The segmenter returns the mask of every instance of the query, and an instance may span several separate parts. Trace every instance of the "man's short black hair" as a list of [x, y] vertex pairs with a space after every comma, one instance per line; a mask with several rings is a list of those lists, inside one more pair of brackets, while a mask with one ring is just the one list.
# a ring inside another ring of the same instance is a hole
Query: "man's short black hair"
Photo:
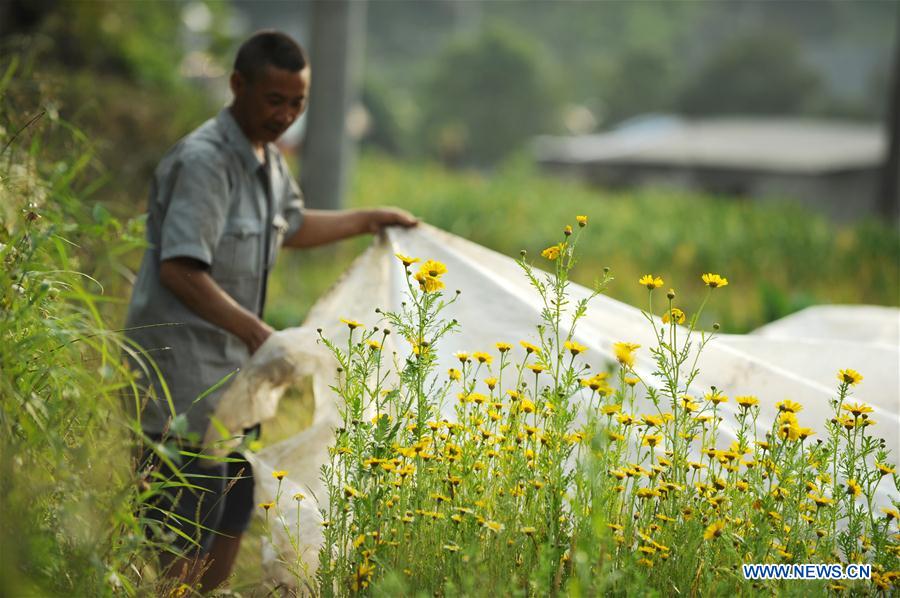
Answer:
[[281, 32], [273, 30], [263, 30], [256, 33], [243, 43], [239, 49], [234, 64], [234, 70], [240, 73], [250, 81], [255, 80], [256, 76], [268, 65], [294, 72], [302, 71], [307, 65], [307, 60], [305, 52], [301, 46], [289, 36]]

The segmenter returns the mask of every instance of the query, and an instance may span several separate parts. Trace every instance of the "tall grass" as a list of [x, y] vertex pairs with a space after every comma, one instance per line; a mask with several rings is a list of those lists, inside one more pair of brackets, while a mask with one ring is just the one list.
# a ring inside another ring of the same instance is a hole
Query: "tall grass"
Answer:
[[[129, 442], [134, 430], [120, 403], [135, 392], [133, 379], [120, 358], [124, 346], [121, 335], [109, 327], [102, 314], [106, 305], [122, 301], [109, 295], [95, 276], [114, 271], [121, 255], [142, 243], [140, 222], [121, 223], [99, 204], [90, 207], [86, 201], [96, 187], [92, 170], [93, 158], [86, 138], [46, 111], [25, 128], [29, 115], [10, 110], [8, 103], [0, 102], [0, 297], [0, 555], [0, 595], [97, 596], [136, 591], [141, 582], [138, 567], [147, 545], [134, 509], [139, 490], [133, 475]], [[44, 137], [60, 142], [53, 155], [68, 154], [67, 159], [46, 159]], [[0, 98], [15, 69], [15, 62], [0, 80]]]

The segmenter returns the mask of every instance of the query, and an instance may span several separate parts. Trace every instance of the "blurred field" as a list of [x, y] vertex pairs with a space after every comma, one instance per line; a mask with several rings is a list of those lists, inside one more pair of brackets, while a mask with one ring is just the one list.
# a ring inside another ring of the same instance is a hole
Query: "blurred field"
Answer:
[[[900, 305], [900, 234], [883, 223], [870, 221], [844, 226], [787, 201], [760, 202], [659, 190], [611, 193], [541, 174], [522, 159], [488, 176], [474, 172], [454, 173], [434, 165], [402, 163], [373, 153], [360, 158], [349, 205], [356, 207], [395, 205], [408, 209], [431, 224], [513, 257], [523, 248], [535, 257], [558, 236], [558, 230], [580, 213], [589, 216], [591, 232], [582, 248], [582, 262], [575, 270], [575, 281], [589, 285], [608, 265], [616, 279], [609, 288], [610, 297], [642, 307], [646, 293], [636, 282], [644, 272], [659, 275], [678, 292], [681, 305], [688, 310], [698, 305], [704, 288], [699, 277], [702, 272], [713, 271], [728, 277], [733, 290], [703, 316], [706, 326], [717, 320], [725, 332], [742, 333], [815, 303]], [[314, 301], [370, 241], [360, 238], [332, 248], [283, 253], [270, 283], [267, 319], [278, 328], [299, 324]]]

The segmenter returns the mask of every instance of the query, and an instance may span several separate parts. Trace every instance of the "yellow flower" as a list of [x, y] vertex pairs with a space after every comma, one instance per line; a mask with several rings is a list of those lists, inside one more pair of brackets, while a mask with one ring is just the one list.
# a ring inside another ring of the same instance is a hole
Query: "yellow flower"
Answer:
[[586, 347], [574, 341], [566, 340], [564, 344], [565, 349], [569, 350], [573, 356], [577, 355], [587, 350]]
[[272, 472], [272, 476], [276, 479], [280, 481], [286, 476], [288, 472], [283, 470], [277, 470]]
[[624, 376], [624, 382], [631, 387], [634, 387], [640, 380], [639, 378], [635, 377], [630, 377], [626, 376], [625, 378]]
[[419, 273], [429, 277], [436, 278], [441, 276], [447, 272], [447, 268], [443, 263], [433, 260], [428, 260], [420, 266]]
[[275, 502], [269, 501], [271, 502], [267, 502], [259, 503], [259, 507], [264, 509], [267, 512], [271, 509], [275, 507]]
[[503, 529], [503, 524], [493, 521], [487, 520], [483, 522], [483, 526], [492, 531], [497, 533]]
[[647, 435], [643, 437], [642, 445], [650, 446], [652, 448], [658, 445], [662, 440], [662, 435]]
[[536, 374], [538, 374], [544, 371], [545, 371], [546, 367], [544, 365], [540, 364], [530, 364], [526, 367]]
[[537, 531], [535, 527], [527, 526], [526, 527], [522, 527], [519, 531], [524, 534], [528, 536], [533, 536], [536, 532]]
[[646, 274], [639, 279], [639, 284], [645, 286], [649, 290], [653, 290], [662, 286], [665, 282], [659, 277], [655, 277], [651, 274]]
[[851, 385], [855, 385], [862, 381], [863, 377], [859, 373], [852, 369], [841, 369], [838, 374], [838, 379], [842, 382]]
[[359, 322], [354, 320], [341, 318], [340, 321], [348, 326], [350, 330], [354, 330], [356, 328], [364, 328], [365, 326]]
[[512, 349], [512, 345], [508, 343], [503, 342], [499, 342], [495, 344], [495, 345], [499, 352], [504, 353]]
[[572, 225], [565, 225], [564, 229], [564, 233], [566, 236], [570, 236], [572, 234], [573, 230], [571, 226]]
[[534, 345], [525, 341], [520, 341], [520, 345], [525, 349], [527, 354], [534, 353], [541, 356], [541, 349]]
[[800, 428], [795, 421], [786, 420], [779, 424], [778, 434], [782, 439], [797, 440], [799, 437]]
[[897, 509], [886, 507], [882, 507], [881, 509], [885, 516], [890, 520], [894, 519], [900, 521], [900, 513]]
[[638, 344], [623, 342], [618, 342], [614, 344], [615, 356], [619, 363], [632, 368], [634, 364], [634, 352], [641, 346]]
[[582, 379], [580, 382], [581, 385], [589, 388], [594, 391], [597, 391], [604, 395], [611, 394], [611, 389], [606, 381], [607, 375], [604, 371], [603, 373], [599, 373], [589, 378]]
[[776, 407], [779, 411], [783, 412], [796, 413], [802, 410], [803, 408], [801, 404], [789, 400], [786, 400], [776, 403]]
[[661, 427], [664, 422], [662, 417], [650, 414], [641, 416], [641, 420], [643, 424], [649, 427]]
[[882, 476], [891, 474], [895, 473], [895, 469], [888, 465], [880, 463], [876, 463], [876, 466]]
[[682, 324], [686, 321], [686, 316], [684, 312], [680, 309], [674, 306], [672, 309], [663, 314], [662, 319], [663, 323], [667, 323], [671, 320], [678, 324]]
[[621, 404], [611, 404], [609, 405], [605, 405], [601, 408], [601, 412], [605, 415], [612, 415], [617, 413], [621, 411]]
[[522, 412], [529, 413], [533, 413], [535, 409], [535, 406], [533, 402], [527, 399], [523, 399], [520, 404], [520, 408]]
[[578, 226], [582, 227], [586, 226], [588, 219], [588, 217], [584, 215], [578, 215], [577, 214], [576, 219]]
[[475, 392], [468, 394], [468, 400], [477, 404], [480, 405], [485, 403], [487, 399], [483, 394]]
[[716, 521], [707, 527], [704, 533], [704, 540], [710, 540], [720, 537], [722, 535], [725, 525], [725, 521]]
[[301, 501], [305, 499], [305, 495], [300, 492], [298, 492], [293, 495], [293, 499], [297, 501]]
[[445, 288], [444, 283], [437, 277], [428, 275], [420, 271], [413, 277], [419, 284], [421, 290], [427, 293], [434, 292]]
[[551, 261], [557, 260], [565, 247], [565, 243], [560, 243], [546, 248], [541, 252], [541, 256]]
[[728, 285], [728, 279], [720, 276], [720, 275], [711, 273], [707, 273], [702, 275], [702, 280], [708, 287], [713, 288], [723, 287]]
[[490, 364], [492, 360], [492, 356], [486, 353], [482, 352], [473, 352], [472, 357], [480, 363], [486, 363]]
[[797, 432], [798, 436], [799, 436], [800, 440], [806, 440], [810, 435], [815, 435], [815, 431], [813, 429], [806, 427], [800, 427]]
[[497, 379], [493, 377], [489, 377], [484, 380], [484, 382], [488, 387], [491, 391], [494, 389], [497, 383]]
[[457, 381], [461, 379], [461, 373], [458, 369], [454, 368], [450, 368], [449, 370], [448, 368], [448, 375], [451, 380]]
[[826, 506], [833, 503], [833, 500], [830, 498], [818, 495], [813, 493], [806, 494], [816, 505], [818, 507]]
[[353, 487], [345, 484], [343, 487], [345, 498], [358, 498], [365, 496], [360, 491]]
[[872, 412], [872, 408], [865, 404], [854, 403], [850, 404], [849, 403], [842, 406], [842, 409], [847, 411], [851, 413], [854, 417], [858, 417], [863, 414]]
[[694, 401], [693, 397], [687, 395], [683, 395], [679, 398], [683, 407], [686, 411], [691, 412], [697, 411], [700, 407], [700, 405]]
[[862, 492], [862, 488], [855, 479], [851, 479], [847, 481], [847, 493], [855, 497], [860, 496]]
[[420, 261], [418, 258], [409, 257], [399, 253], [394, 255], [403, 263], [404, 267], [408, 267], [411, 265]]
[[375, 340], [371, 339], [369, 339], [366, 343], [369, 348], [376, 351], [381, 349], [382, 347], [381, 343]]
[[713, 393], [707, 393], [704, 398], [708, 401], [712, 402], [715, 405], [728, 402], [728, 397], [718, 391]]
[[465, 363], [470, 360], [469, 359], [469, 354], [466, 352], [457, 352], [453, 354], [461, 363]]
[[735, 398], [738, 405], [743, 408], [748, 408], [752, 406], [758, 405], [758, 399], [753, 396], [740, 396]]
[[352, 580], [352, 588], [354, 592], [358, 592], [368, 587], [374, 572], [375, 566], [366, 559], [360, 564], [356, 570]]

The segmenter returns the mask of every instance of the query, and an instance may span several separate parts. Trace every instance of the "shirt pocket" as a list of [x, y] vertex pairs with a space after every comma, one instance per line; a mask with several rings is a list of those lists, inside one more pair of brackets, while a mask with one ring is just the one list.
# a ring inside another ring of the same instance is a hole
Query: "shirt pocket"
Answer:
[[273, 219], [272, 224], [272, 228], [270, 242], [268, 268], [271, 270], [274, 266], [278, 252], [284, 241], [286, 233], [289, 227], [288, 221], [280, 214], [276, 214]]
[[230, 279], [261, 275], [262, 222], [249, 219], [234, 219], [227, 224], [217, 247], [212, 266], [212, 276], [217, 279]]

